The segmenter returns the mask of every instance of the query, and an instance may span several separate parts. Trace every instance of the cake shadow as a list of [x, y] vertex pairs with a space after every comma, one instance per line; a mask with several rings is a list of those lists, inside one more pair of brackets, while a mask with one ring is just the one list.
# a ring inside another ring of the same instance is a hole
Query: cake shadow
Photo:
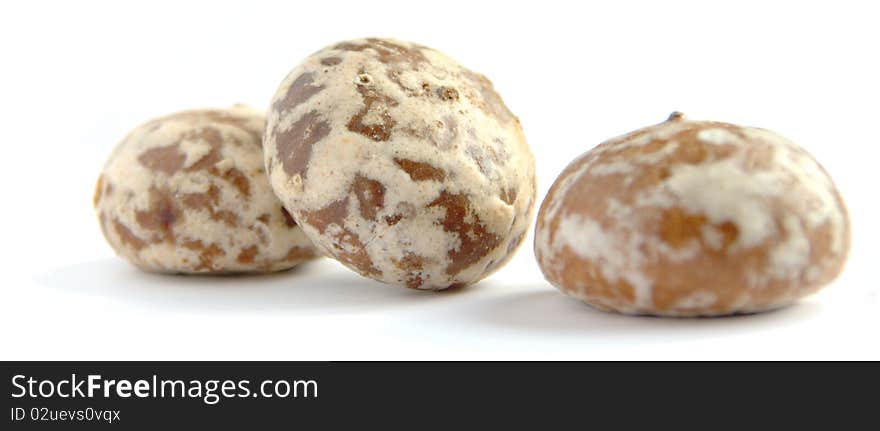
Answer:
[[606, 336], [637, 335], [641, 337], [663, 337], [673, 334], [698, 336], [729, 335], [736, 332], [752, 332], [795, 324], [809, 319], [820, 313], [822, 308], [819, 302], [803, 301], [791, 306], [765, 312], [715, 317], [666, 317], [626, 315], [599, 310], [559, 292], [548, 285], [513, 286], [517, 292], [481, 302], [463, 311], [461, 317], [475, 324], [501, 329], [533, 334], [562, 335]]
[[304, 264], [290, 270], [266, 274], [249, 274], [216, 276], [159, 274], [141, 271], [117, 259], [104, 259], [55, 268], [36, 275], [33, 279], [38, 283], [55, 289], [130, 303], [165, 310], [182, 310], [227, 312], [238, 311], [277, 311], [311, 313], [354, 312], [419, 305], [446, 295], [391, 286], [360, 276], [327, 259]]

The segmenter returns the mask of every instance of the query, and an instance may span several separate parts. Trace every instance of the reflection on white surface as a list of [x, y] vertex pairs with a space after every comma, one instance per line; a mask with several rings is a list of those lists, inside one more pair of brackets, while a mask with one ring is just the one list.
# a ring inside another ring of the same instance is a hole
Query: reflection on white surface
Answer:
[[426, 300], [432, 293], [395, 288], [357, 275], [348, 271], [327, 271], [328, 262], [313, 262], [288, 271], [262, 275], [213, 276], [160, 274], [143, 272], [117, 259], [105, 259], [60, 267], [35, 276], [35, 282], [51, 288], [78, 295], [93, 295], [122, 302], [129, 306], [147, 306], [152, 308], [199, 313], [210, 311], [279, 311], [303, 313], [339, 312], [378, 307], [389, 308], [410, 305]]
[[[674, 331], [704, 334], [719, 330], [749, 330], [765, 325], [792, 324], [820, 313], [821, 303], [810, 301], [766, 313], [715, 318], [667, 318], [626, 316], [597, 310], [562, 294], [546, 283], [501, 285], [488, 281], [462, 289], [438, 292], [418, 291], [386, 285], [343, 270], [336, 270], [330, 262], [311, 263], [289, 271], [262, 275], [218, 276], [176, 275], [145, 273], [114, 258], [65, 266], [36, 276], [35, 281], [48, 287], [76, 295], [92, 295], [124, 303], [128, 306], [196, 313], [215, 312], [282, 312], [314, 314], [368, 311], [391, 313], [405, 307], [420, 307], [421, 313], [439, 312], [450, 316], [450, 323], [481, 325], [494, 328], [546, 333], [592, 335], [604, 337], [621, 336], [634, 332], [641, 336], [652, 333]], [[437, 305], [453, 305], [459, 309], [433, 308]]]
[[[98, 358], [137, 359], [400, 359], [430, 360], [455, 359], [789, 359], [875, 353], [877, 347], [866, 342], [862, 331], [869, 331], [876, 315], [860, 312], [851, 300], [813, 297], [794, 306], [767, 313], [721, 318], [676, 319], [626, 316], [599, 311], [566, 296], [540, 280], [518, 282], [498, 277], [451, 292], [422, 292], [388, 286], [361, 277], [326, 259], [291, 271], [267, 275], [225, 277], [161, 275], [142, 272], [117, 259], [102, 259], [48, 269], [33, 276], [25, 296], [32, 303], [43, 303], [42, 319], [31, 319], [27, 333], [10, 333], [11, 358], [93, 359]], [[7, 318], [25, 321], [34, 309], [14, 308]], [[109, 342], [84, 343], [84, 339], [105, 340]]]
[[474, 316], [475, 323], [533, 333], [560, 334], [571, 336], [608, 338], [625, 337], [666, 337], [680, 335], [691, 337], [700, 337], [716, 335], [728, 335], [740, 332], [759, 331], [763, 328], [777, 328], [781, 325], [797, 324], [821, 313], [821, 304], [809, 301], [785, 308], [765, 313], [711, 318], [666, 318], [643, 316], [629, 316], [601, 311], [588, 306], [575, 299], [566, 297], [555, 291], [539, 291], [535, 290], [499, 297], [482, 305], [476, 310], [466, 310], [463, 314]]

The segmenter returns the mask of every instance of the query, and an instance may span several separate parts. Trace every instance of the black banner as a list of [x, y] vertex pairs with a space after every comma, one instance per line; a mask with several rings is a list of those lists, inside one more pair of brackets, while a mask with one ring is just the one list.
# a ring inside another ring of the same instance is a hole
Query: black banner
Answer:
[[319, 429], [399, 423], [409, 423], [414, 428], [475, 418], [496, 421], [536, 421], [545, 425], [564, 418], [580, 418], [584, 424], [603, 421], [627, 427], [637, 423], [660, 424], [690, 423], [699, 418], [749, 424], [750, 418], [761, 417], [765, 426], [775, 419], [790, 426], [793, 420], [808, 418], [814, 426], [835, 404], [845, 412], [832, 418], [837, 427], [845, 423], [870, 425], [859, 421], [878, 408], [879, 364], [725, 363], [381, 363], [221, 362], [81, 362], [3, 363], [7, 392], [5, 429], [44, 427], [74, 429], [196, 426], [248, 427], [258, 424], [275, 424], [290, 428]]

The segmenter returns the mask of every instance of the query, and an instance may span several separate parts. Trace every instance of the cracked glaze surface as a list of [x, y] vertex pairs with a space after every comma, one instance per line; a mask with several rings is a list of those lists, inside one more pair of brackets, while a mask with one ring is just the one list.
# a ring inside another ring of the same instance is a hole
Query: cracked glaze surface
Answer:
[[440, 289], [477, 282], [505, 263], [522, 241], [529, 226], [535, 199], [534, 160], [518, 123], [486, 78], [465, 68], [439, 52], [418, 45], [387, 39], [367, 39], [337, 43], [310, 56], [284, 80], [272, 101], [264, 143], [267, 170], [274, 190], [318, 247], [358, 273], [384, 282], [420, 289]]
[[191, 273], [259, 272], [287, 269], [316, 256], [316, 250], [273, 193], [265, 176], [261, 146], [265, 115], [238, 104], [231, 109], [185, 111], [150, 121], [136, 128], [114, 149], [99, 178], [94, 197], [94, 203], [104, 235], [117, 254], [139, 267], [149, 271]]
[[718, 315], [755, 312], [781, 307], [821, 288], [840, 273], [849, 248], [850, 236], [849, 219], [842, 199], [826, 172], [810, 155], [790, 141], [770, 131], [715, 122], [689, 121], [676, 112], [668, 121], [608, 140], [571, 163], [554, 183], [539, 212], [535, 238], [535, 255], [546, 278], [559, 289], [596, 307], [625, 313], [682, 316]]

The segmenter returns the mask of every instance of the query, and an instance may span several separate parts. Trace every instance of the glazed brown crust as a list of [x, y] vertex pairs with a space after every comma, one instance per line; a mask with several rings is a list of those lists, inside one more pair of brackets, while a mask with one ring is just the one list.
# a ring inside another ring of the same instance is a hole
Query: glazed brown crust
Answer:
[[555, 182], [539, 210], [535, 243], [536, 257], [547, 279], [558, 288], [599, 308], [627, 313], [687, 316], [745, 313], [777, 308], [813, 292], [830, 282], [841, 270], [849, 248], [850, 227], [844, 202], [825, 171], [805, 151], [771, 132], [723, 123], [690, 121], [674, 115], [667, 122], [609, 140], [572, 162]]
[[311, 55], [284, 80], [274, 98], [268, 119], [265, 143], [266, 163], [273, 189], [305, 231], [322, 250], [358, 273], [385, 282], [418, 289], [439, 289], [476, 282], [506, 263], [528, 229], [535, 198], [534, 161], [519, 124], [485, 77], [468, 70], [437, 51], [419, 45], [387, 39], [372, 38], [338, 43]]
[[118, 254], [135, 265], [149, 271], [217, 274], [239, 272], [259, 272], [285, 269], [316, 256], [316, 251], [271, 192], [263, 170], [261, 144], [264, 116], [247, 108], [237, 107], [231, 109], [186, 111], [153, 120], [135, 129], [116, 148], [99, 176], [93, 201], [106, 239]]

